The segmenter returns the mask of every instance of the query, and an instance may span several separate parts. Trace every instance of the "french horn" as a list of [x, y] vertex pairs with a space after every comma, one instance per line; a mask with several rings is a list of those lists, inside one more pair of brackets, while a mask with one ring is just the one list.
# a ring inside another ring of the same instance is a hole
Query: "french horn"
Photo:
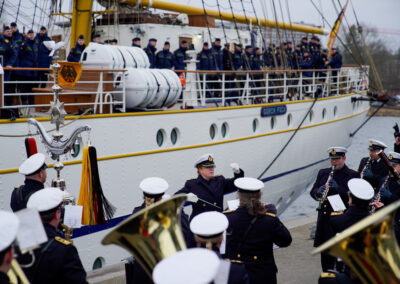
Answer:
[[341, 258], [359, 278], [364, 283], [400, 283], [400, 252], [398, 243], [397, 243], [393, 228], [393, 223], [397, 210], [400, 206], [400, 201], [387, 206], [357, 223], [315, 249], [312, 253], [312, 255], [325, 252], [335, 257]]
[[151, 278], [152, 272], [157, 263], [163, 259], [181, 250], [187, 249], [180, 226], [180, 214], [183, 202], [186, 201], [186, 195], [180, 194], [166, 200], [157, 202], [143, 209], [125, 220], [117, 226], [103, 238], [102, 244], [106, 245], [111, 244], [115, 244], [124, 248], [130, 252]]

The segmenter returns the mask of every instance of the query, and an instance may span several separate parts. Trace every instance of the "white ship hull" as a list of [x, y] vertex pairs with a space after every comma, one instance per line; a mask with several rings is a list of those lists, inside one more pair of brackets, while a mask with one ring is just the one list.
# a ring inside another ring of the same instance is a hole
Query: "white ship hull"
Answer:
[[[97, 150], [102, 187], [106, 196], [117, 209], [116, 218], [130, 214], [134, 207], [142, 203], [142, 194], [138, 186], [143, 177], [158, 176], [165, 178], [171, 184], [168, 193], [172, 194], [181, 188], [187, 179], [196, 178], [196, 171], [192, 164], [201, 155], [209, 152], [214, 154], [217, 167], [215, 172], [231, 178], [232, 172], [229, 166], [230, 162], [238, 162], [246, 176], [258, 177], [277, 155], [297, 128], [312, 104], [313, 100], [270, 104], [174, 111], [130, 113], [92, 116], [80, 119], [62, 130], [67, 136], [77, 125], [91, 125], [90, 139]], [[328, 166], [327, 151], [328, 146], [349, 146], [351, 141], [349, 135], [364, 121], [370, 103], [363, 101], [351, 102], [352, 93], [347, 95], [319, 99], [312, 108], [312, 118], [307, 117], [302, 126], [288, 146], [274, 164], [261, 178], [266, 184], [263, 194], [263, 200], [276, 204], [280, 214], [314, 181], [318, 169]], [[0, 163], [0, 208], [9, 210], [10, 196], [14, 187], [23, 183], [24, 177], [17, 173], [17, 168], [26, 157], [23, 138], [0, 137], [0, 145], [2, 152]], [[118, 246], [103, 246], [99, 243], [109, 229], [91, 233], [89, 229], [96, 230], [105, 226], [82, 229], [74, 240], [85, 268], [90, 271], [96, 259], [100, 256], [105, 264], [117, 263], [130, 254]], [[77, 198], [79, 194], [81, 171], [81, 153], [77, 158], [66, 161], [62, 176], [67, 182], [67, 189]], [[7, 120], [0, 121], [0, 134], [22, 134], [28, 131], [26, 120], [18, 120], [12, 123]], [[272, 117], [261, 117], [261, 107], [286, 104], [287, 110], [286, 114]], [[161, 128], [164, 133], [164, 141], [161, 147], [157, 145], [156, 134]], [[171, 130], [177, 128], [178, 136], [175, 146], [171, 141]], [[213, 123], [217, 126], [217, 134], [213, 140], [210, 136], [210, 127]], [[48, 184], [55, 176], [55, 170], [48, 169]], [[222, 123], [227, 123], [226, 137], [222, 137]], [[42, 122], [47, 129], [53, 128], [48, 119]], [[224, 200], [236, 198], [236, 194], [229, 194]], [[39, 152], [44, 150], [38, 141]], [[253, 123], [258, 125], [254, 132]]]

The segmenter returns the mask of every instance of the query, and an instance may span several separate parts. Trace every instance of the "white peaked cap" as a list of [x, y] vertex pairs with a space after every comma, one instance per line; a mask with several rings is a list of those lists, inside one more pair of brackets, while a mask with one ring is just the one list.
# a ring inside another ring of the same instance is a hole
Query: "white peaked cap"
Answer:
[[239, 178], [235, 179], [234, 184], [236, 187], [242, 190], [249, 191], [260, 191], [263, 187], [264, 189], [264, 183], [258, 179], [249, 177], [241, 177], [243, 178]]
[[23, 174], [24, 175], [30, 175], [37, 171], [38, 170], [44, 165], [45, 161], [45, 155], [41, 153], [37, 153], [31, 156], [22, 163], [19, 168], [19, 173]]
[[373, 148], [379, 149], [380, 148], [384, 149], [387, 148], [387, 145], [381, 141], [375, 139], [371, 139], [370, 137], [369, 142], [369, 147], [370, 149]]
[[14, 213], [2, 210], [0, 210], [0, 251], [2, 251], [9, 247], [14, 241], [16, 238], [20, 222], [18, 218]]
[[190, 228], [193, 233], [199, 236], [209, 237], [221, 234], [226, 230], [229, 224], [227, 217], [223, 214], [219, 212], [215, 211], [210, 211], [199, 214], [194, 217], [190, 223]]
[[50, 188], [45, 188], [38, 191], [32, 194], [29, 199], [27, 204], [27, 208], [32, 208], [37, 210], [40, 212], [44, 212], [48, 211], [57, 207], [62, 203], [63, 199], [63, 193], [59, 188], [49, 187]]
[[198, 160], [196, 161], [194, 166], [195, 168], [200, 164], [204, 162], [208, 161], [210, 165], [213, 164], [214, 164], [214, 158], [212, 154], [210, 153], [206, 153], [208, 154], [205, 154], [198, 158]]
[[158, 177], [148, 177], [141, 181], [141, 182], [139, 186], [145, 194], [156, 195], [163, 194], [167, 190], [169, 186], [167, 181], [162, 178]]
[[220, 260], [216, 253], [210, 250], [203, 248], [194, 248], [180, 251], [160, 261], [155, 267], [153, 271], [153, 279], [156, 284], [208, 284], [213, 281], [218, 271], [220, 263]]
[[361, 200], [370, 200], [373, 198], [374, 194], [374, 190], [370, 183], [363, 179], [357, 178], [353, 178], [348, 181], [348, 186], [350, 191], [352, 195]]

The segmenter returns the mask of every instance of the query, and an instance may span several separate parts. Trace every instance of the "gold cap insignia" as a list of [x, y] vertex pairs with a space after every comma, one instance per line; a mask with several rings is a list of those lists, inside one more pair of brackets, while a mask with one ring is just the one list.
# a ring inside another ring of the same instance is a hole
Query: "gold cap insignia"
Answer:
[[390, 154], [389, 153], [388, 159], [391, 160], [393, 159], [393, 156]]
[[332, 155], [336, 155], [336, 153], [335, 149], [332, 149], [331, 154]]
[[209, 155], [208, 160], [209, 162], [213, 162], [213, 159], [211, 155]]
[[373, 146], [373, 142], [371, 141], [370, 140], [369, 146]]

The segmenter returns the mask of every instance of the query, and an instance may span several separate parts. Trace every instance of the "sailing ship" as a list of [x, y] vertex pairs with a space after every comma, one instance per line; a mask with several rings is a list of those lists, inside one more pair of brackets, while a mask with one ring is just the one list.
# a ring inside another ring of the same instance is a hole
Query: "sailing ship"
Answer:
[[[312, 182], [318, 170], [328, 164], [326, 149], [331, 145], [349, 146], [351, 142], [350, 134], [362, 123], [369, 108], [369, 102], [358, 98], [367, 96], [369, 66], [350, 66], [335, 70], [315, 70], [309, 78], [301, 70], [225, 71], [196, 71], [196, 51], [188, 51], [187, 70], [179, 70], [185, 77], [185, 83], [178, 81], [167, 72], [148, 69], [148, 62], [139, 49], [89, 44], [81, 61], [83, 66], [82, 75], [75, 88], [64, 88], [59, 96], [69, 114], [65, 117], [64, 133], [69, 133], [78, 126], [90, 125], [92, 131], [81, 134], [82, 140], [96, 146], [103, 190], [110, 202], [117, 208], [116, 215], [104, 225], [85, 226], [74, 231], [74, 241], [86, 270], [120, 262], [129, 253], [116, 246], [101, 246], [101, 241], [111, 228], [131, 214], [133, 208], [142, 202], [142, 194], [138, 186], [141, 180], [150, 176], [158, 176], [168, 180], [171, 195], [183, 186], [185, 180], [197, 175], [192, 163], [204, 153], [213, 153], [219, 174], [231, 177], [230, 162], [238, 162], [247, 176], [257, 177], [264, 182], [263, 200], [274, 203], [281, 214]], [[120, 1], [137, 7], [152, 7], [181, 13], [168, 19], [179, 19], [179, 26], [157, 23], [130, 25], [119, 24], [117, 36], [121, 45], [130, 45], [129, 38], [143, 34], [144, 41], [149, 37], [157, 37], [177, 43], [183, 39], [190, 40], [196, 50], [203, 41], [210, 41], [213, 37], [230, 38], [249, 43], [252, 39], [250, 31], [257, 30], [256, 42], [265, 42], [266, 36], [262, 28], [269, 25], [276, 29], [277, 34], [283, 29], [312, 34], [324, 34], [324, 29], [289, 23], [282, 23], [254, 17], [241, 16], [226, 12], [195, 8], [161, 1]], [[23, 182], [23, 177], [18, 174], [18, 167], [26, 157], [24, 139], [36, 134], [24, 117], [14, 120], [0, 119], [0, 146], [3, 150], [0, 162], [0, 187], [2, 194], [0, 208], [8, 209], [12, 189]], [[63, 16], [71, 17], [71, 26], [62, 28], [67, 36], [60, 35], [59, 39], [73, 44], [80, 34], [90, 39], [93, 4], [91, 0], [73, 1], [73, 12]], [[49, 132], [52, 127], [49, 115], [39, 111], [47, 110], [53, 97], [50, 80], [45, 88], [35, 89], [35, 106], [15, 105], [11, 108], [35, 108], [28, 115], [38, 115], [37, 119]], [[82, 156], [77, 147], [74, 155], [61, 158], [65, 167], [62, 173], [70, 193], [79, 196]], [[224, 27], [192, 27], [187, 15], [202, 15], [206, 24], [213, 17], [222, 23], [233, 19], [236, 28], [226, 32]], [[107, 36], [107, 19], [116, 24], [120, 21], [117, 11], [111, 11], [111, 6], [101, 2], [109, 11], [94, 28]], [[237, 198], [234, 193], [226, 196], [225, 200]], [[39, 152], [45, 152], [46, 148], [38, 143]], [[243, 23], [246, 30], [239, 30], [239, 22]], [[49, 180], [56, 174], [49, 170]], [[92, 106], [90, 111], [79, 109]], [[97, 15], [107, 13], [102, 10]], [[213, 87], [206, 83], [214, 82]]]

